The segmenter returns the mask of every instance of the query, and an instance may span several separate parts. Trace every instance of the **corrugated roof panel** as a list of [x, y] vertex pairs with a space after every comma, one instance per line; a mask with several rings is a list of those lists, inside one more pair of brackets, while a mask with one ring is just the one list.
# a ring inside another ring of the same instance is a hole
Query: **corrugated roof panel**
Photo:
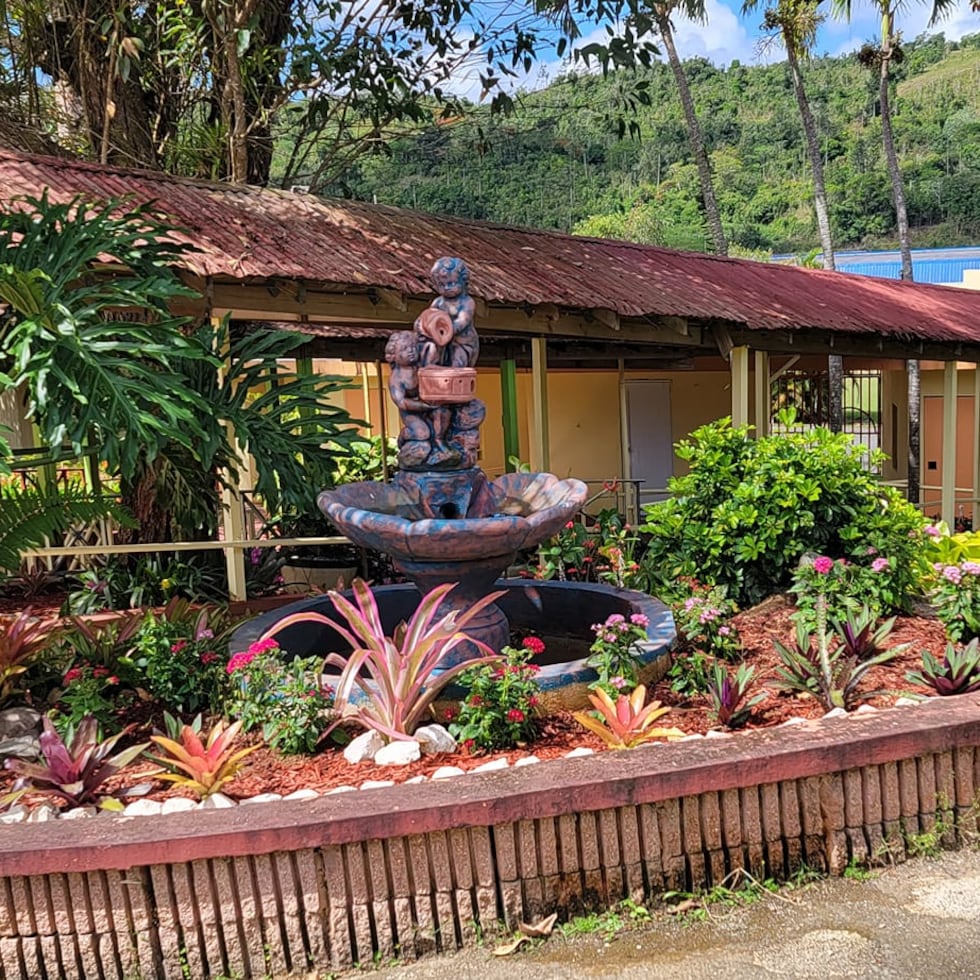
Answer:
[[811, 329], [946, 341], [980, 342], [980, 293], [686, 252], [438, 216], [360, 202], [328, 200], [281, 191], [180, 179], [156, 172], [133, 171], [0, 150], [0, 194], [7, 199], [48, 189], [53, 199], [63, 201], [81, 193], [97, 200], [127, 194], [140, 201], [154, 201], [161, 212], [185, 230], [180, 237], [201, 249], [182, 263], [189, 271], [222, 279], [282, 278], [336, 286], [385, 287], [413, 296], [430, 296], [428, 269], [439, 255], [461, 255], [471, 268], [471, 292], [491, 303], [553, 305], [572, 310], [609, 309], [624, 317], [675, 315], [757, 330]]

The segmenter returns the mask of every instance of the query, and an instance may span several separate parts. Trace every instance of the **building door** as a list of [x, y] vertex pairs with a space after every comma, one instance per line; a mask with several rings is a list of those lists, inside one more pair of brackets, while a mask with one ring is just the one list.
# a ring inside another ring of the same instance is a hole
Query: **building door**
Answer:
[[639, 481], [639, 500], [642, 505], [666, 499], [668, 479], [673, 475], [673, 459], [670, 399], [670, 381], [624, 381], [626, 450], [628, 455], [630, 480]]

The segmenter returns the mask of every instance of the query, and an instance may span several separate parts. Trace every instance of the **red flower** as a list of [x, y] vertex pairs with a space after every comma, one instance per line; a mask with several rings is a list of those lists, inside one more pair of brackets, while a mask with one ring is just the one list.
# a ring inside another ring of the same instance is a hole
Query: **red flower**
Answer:
[[522, 645], [524, 649], [535, 655], [541, 654], [545, 651], [546, 647], [544, 643], [540, 638], [533, 636], [529, 636], [524, 638]]
[[511, 722], [523, 722], [525, 719], [525, 713], [519, 709], [515, 708], [508, 711], [507, 716], [507, 720]]
[[476, 707], [482, 705], [482, 698], [478, 695], [472, 695], [469, 699], [469, 706]]
[[219, 657], [217, 653], [213, 651], [205, 651], [200, 656], [200, 661], [202, 665], [208, 665], [219, 659]]
[[538, 697], [536, 695], [532, 695], [528, 700], [529, 706], [534, 707], [538, 705], [539, 701]]
[[64, 683], [68, 685], [81, 678], [82, 674], [82, 670], [78, 667], [73, 667], [68, 670], [64, 676]]
[[185, 649], [188, 645], [186, 640], [182, 639], [172, 644], [170, 649], [172, 653], [179, 653]]

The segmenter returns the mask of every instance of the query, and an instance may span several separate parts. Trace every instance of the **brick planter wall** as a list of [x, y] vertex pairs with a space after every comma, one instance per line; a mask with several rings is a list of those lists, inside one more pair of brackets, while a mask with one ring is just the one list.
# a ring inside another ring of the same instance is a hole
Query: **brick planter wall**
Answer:
[[345, 793], [322, 798], [153, 817], [100, 816], [89, 820], [7, 826], [0, 831], [0, 978], [142, 978], [225, 975], [252, 977], [342, 968], [380, 955], [410, 957], [450, 949], [557, 909], [566, 916], [631, 897], [646, 901], [667, 889], [692, 890], [714, 884], [740, 866], [759, 876], [785, 877], [804, 864], [839, 874], [851, 858], [904, 858], [909, 838], [941, 826], [947, 847], [978, 831], [976, 801], [980, 785], [980, 697], [968, 695], [916, 706], [763, 731], [572, 759], [418, 785]]

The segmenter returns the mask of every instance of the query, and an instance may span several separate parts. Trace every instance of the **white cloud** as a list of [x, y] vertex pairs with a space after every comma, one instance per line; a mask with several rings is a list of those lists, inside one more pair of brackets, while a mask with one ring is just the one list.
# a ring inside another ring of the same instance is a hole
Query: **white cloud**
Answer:
[[694, 22], [679, 15], [675, 17], [675, 42], [681, 58], [703, 57], [720, 66], [727, 66], [734, 59], [748, 64], [757, 60], [757, 40], [750, 33], [733, 10], [718, 0], [705, 0], [707, 19], [705, 23]]

